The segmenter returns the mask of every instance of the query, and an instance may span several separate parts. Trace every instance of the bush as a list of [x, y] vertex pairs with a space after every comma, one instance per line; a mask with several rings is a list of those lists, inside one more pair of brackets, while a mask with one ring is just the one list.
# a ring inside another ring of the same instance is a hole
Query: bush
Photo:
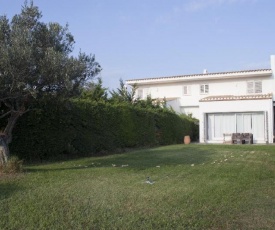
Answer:
[[194, 119], [192, 119], [184, 115], [179, 116], [176, 114], [170, 111], [155, 111], [155, 115], [157, 134], [157, 138], [158, 142], [160, 145], [164, 145], [182, 143], [183, 141], [184, 136], [189, 135], [193, 141], [198, 139], [198, 125], [196, 125]]
[[188, 130], [189, 128], [190, 132], [189, 134], [192, 141], [198, 141], [199, 139], [199, 120], [191, 116], [185, 115], [186, 114], [181, 114], [180, 116], [182, 120], [188, 121], [185, 124], [186, 128], [188, 125]]
[[182, 118], [174, 113], [165, 109], [150, 109], [124, 104], [110, 104], [102, 102], [93, 102], [83, 99], [79, 99], [64, 103], [50, 102], [44, 104], [37, 110], [32, 111], [19, 119], [14, 130], [13, 141], [10, 147], [11, 152], [16, 152], [20, 158], [30, 161], [39, 160], [43, 160], [60, 156], [80, 156], [97, 154], [101, 152], [112, 151], [118, 149], [171, 144], [182, 143], [184, 135], [190, 135], [192, 139], [194, 135], [194, 122], [186, 117]]
[[21, 160], [19, 160], [19, 158], [15, 156], [12, 156], [8, 161], [7, 163], [1, 164], [0, 162], [0, 173], [19, 173], [23, 171], [23, 161]]

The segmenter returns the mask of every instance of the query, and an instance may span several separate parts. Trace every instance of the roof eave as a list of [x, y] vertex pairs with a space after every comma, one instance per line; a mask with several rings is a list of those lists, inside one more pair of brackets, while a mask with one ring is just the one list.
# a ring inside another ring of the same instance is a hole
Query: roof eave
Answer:
[[251, 72], [252, 71], [245, 72], [225, 73], [208, 74], [194, 75], [189, 75], [170, 77], [156, 78], [144, 79], [126, 80], [126, 84], [131, 85], [137, 84], [138, 85], [143, 84], [141, 85], [160, 83], [173, 83], [178, 82], [199, 81], [203, 81], [219, 79], [228, 79], [241, 78], [262, 77], [267, 77], [272, 75], [272, 70], [261, 70], [263, 71], [259, 71]]
[[264, 100], [271, 99], [272, 101], [273, 95], [272, 93], [267, 93], [269, 94], [262, 94], [244, 95], [229, 95], [211, 96], [200, 99], [199, 102], [208, 102], [225, 101], [233, 101], [250, 100]]

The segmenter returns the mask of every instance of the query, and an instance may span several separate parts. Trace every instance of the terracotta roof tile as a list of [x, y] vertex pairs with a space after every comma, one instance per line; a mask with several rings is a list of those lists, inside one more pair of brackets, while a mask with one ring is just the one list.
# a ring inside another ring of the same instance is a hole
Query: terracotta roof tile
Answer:
[[243, 100], [257, 100], [268, 99], [272, 99], [273, 94], [271, 93], [267, 94], [263, 94], [247, 95], [234, 95], [236, 96], [232, 95], [225, 95], [211, 96], [203, 98], [198, 101], [202, 102], [221, 101], [226, 101]]
[[256, 69], [254, 70], [243, 70], [239, 71], [225, 72], [219, 72], [211, 73], [199, 74], [181, 75], [174, 76], [162, 77], [147, 78], [137, 79], [130, 79], [125, 81], [136, 81], [153, 80], [167, 79], [171, 79], [186, 78], [199, 77], [206, 76], [204, 77], [219, 75], [223, 75], [228, 76], [226, 75], [241, 74], [262, 72], [269, 72], [272, 70], [270, 69]]

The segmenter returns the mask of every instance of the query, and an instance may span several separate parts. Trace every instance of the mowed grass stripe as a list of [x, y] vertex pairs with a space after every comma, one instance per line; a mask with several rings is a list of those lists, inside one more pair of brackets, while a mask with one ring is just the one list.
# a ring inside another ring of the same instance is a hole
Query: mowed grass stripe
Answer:
[[[0, 229], [274, 229], [275, 223], [275, 146], [269, 145], [197, 145], [177, 145], [133, 151], [128, 153], [94, 158], [85, 158], [76, 160], [40, 165], [26, 166], [24, 175], [12, 178], [3, 177], [0, 181], [0, 210], [1, 214]], [[153, 184], [146, 183], [147, 176], [152, 180]]]

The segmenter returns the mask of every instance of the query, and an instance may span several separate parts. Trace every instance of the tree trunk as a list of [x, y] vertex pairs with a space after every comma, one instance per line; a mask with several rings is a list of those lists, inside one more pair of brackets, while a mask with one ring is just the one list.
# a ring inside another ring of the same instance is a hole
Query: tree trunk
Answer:
[[15, 125], [18, 118], [20, 117], [21, 113], [19, 112], [13, 112], [9, 118], [8, 117], [8, 122], [6, 127], [5, 128], [4, 132], [0, 134], [0, 146], [2, 146], [2, 148], [0, 150], [0, 163], [3, 164], [7, 163], [8, 159], [10, 155], [9, 149], [8, 145], [12, 142], [12, 131]]
[[9, 156], [9, 149], [8, 144], [7, 144], [4, 136], [1, 136], [0, 139], [0, 147], [1, 145], [0, 152], [0, 164], [4, 165], [5, 164], [7, 163]]

